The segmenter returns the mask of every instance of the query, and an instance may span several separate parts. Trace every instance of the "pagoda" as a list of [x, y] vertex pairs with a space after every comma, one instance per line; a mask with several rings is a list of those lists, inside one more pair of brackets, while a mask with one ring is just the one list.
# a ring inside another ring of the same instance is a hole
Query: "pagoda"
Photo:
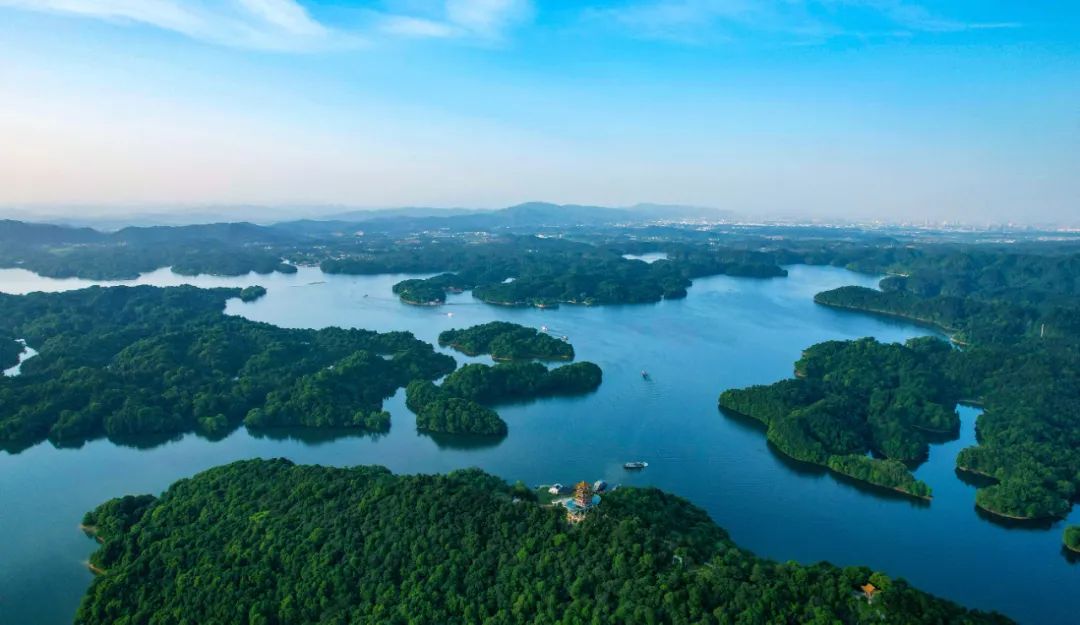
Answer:
[[567, 518], [570, 522], [575, 523], [582, 521], [590, 510], [600, 503], [600, 497], [587, 482], [582, 481], [575, 485], [574, 496], [565, 502], [565, 506], [567, 510]]

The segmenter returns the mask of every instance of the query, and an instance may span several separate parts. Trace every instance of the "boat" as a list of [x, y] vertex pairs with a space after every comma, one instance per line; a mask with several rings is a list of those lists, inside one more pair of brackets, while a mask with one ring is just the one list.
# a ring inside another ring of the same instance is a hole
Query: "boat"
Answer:
[[648, 463], [643, 461], [631, 461], [623, 464], [625, 470], [640, 470], [648, 467]]
[[548, 332], [549, 329], [548, 326], [544, 325], [542, 325], [540, 329], [543, 332]]
[[641, 375], [643, 380], [650, 380], [651, 378], [650, 374], [645, 370], [641, 370]]

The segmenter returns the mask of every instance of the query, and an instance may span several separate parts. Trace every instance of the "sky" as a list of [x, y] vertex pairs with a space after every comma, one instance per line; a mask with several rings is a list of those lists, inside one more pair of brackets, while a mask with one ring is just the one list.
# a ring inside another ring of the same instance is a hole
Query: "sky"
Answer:
[[276, 208], [429, 206], [500, 207], [531, 200], [621, 206], [647, 201], [717, 207], [748, 215], [904, 220], [1080, 222], [1080, 2], [961, 0], [0, 0], [0, 207], [95, 214], [245, 205]]

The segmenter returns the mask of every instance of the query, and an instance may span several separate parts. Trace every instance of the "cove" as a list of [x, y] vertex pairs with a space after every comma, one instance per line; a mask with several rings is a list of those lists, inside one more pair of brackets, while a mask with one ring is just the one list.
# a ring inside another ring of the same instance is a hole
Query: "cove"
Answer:
[[[337, 436], [329, 432], [283, 431], [257, 437], [242, 429], [215, 443], [191, 434], [168, 442], [147, 441], [144, 447], [97, 440], [76, 449], [57, 449], [45, 442], [15, 455], [0, 451], [0, 528], [5, 540], [0, 567], [0, 623], [68, 624], [91, 577], [83, 563], [95, 546], [77, 528], [83, 513], [106, 499], [123, 494], [158, 493], [174, 481], [210, 467], [246, 457], [287, 457], [297, 462], [330, 465], [382, 464], [399, 473], [440, 472], [471, 466], [529, 484], [603, 479], [614, 484], [653, 485], [683, 496], [702, 507], [744, 547], [771, 559], [867, 565], [905, 579], [925, 590], [974, 607], [999, 610], [1025, 623], [1073, 623], [1080, 607], [1076, 593], [1047, 594], [1046, 588], [1080, 588], [1080, 568], [1060, 555], [1061, 523], [1049, 529], [1004, 527], [976, 514], [973, 487], [954, 474], [955, 453], [973, 442], [976, 409], [961, 407], [961, 438], [931, 446], [929, 460], [915, 471], [936, 493], [931, 505], [891, 496], [797, 466], [770, 450], [760, 430], [719, 414], [715, 401], [721, 390], [787, 378], [803, 347], [825, 340], [872, 336], [888, 342], [933, 332], [909, 323], [830, 309], [812, 303], [814, 293], [846, 284], [873, 286], [878, 279], [833, 268], [793, 266], [787, 278], [756, 280], [721, 276], [695, 280], [686, 299], [643, 305], [591, 307], [565, 306], [555, 310], [495, 307], [476, 302], [469, 294], [451, 295], [443, 307], [414, 307], [401, 304], [389, 288], [405, 276], [341, 276], [306, 267], [292, 275], [188, 278], [161, 269], [129, 283], [168, 285], [190, 283], [205, 287], [263, 285], [269, 292], [256, 302], [229, 301], [226, 312], [287, 327], [360, 327], [375, 330], [408, 330], [432, 344], [440, 331], [499, 319], [551, 330], [572, 340], [580, 360], [594, 361], [604, 369], [604, 384], [592, 395], [499, 407], [510, 434], [499, 442], [418, 435], [401, 393], [385, 403], [393, 418], [390, 433], [377, 436]], [[45, 279], [21, 270], [0, 270], [0, 291], [58, 290], [88, 286], [90, 281]], [[649, 468], [636, 474], [623, 471], [623, 461], [647, 460]], [[491, 362], [446, 350], [461, 362]]]

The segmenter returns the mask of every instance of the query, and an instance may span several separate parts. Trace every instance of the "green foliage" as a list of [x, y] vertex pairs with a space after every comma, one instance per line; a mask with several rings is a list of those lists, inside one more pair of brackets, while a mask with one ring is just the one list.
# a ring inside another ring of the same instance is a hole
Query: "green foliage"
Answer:
[[[881, 291], [859, 287], [846, 287], [818, 294], [815, 299], [822, 304], [920, 320], [947, 329], [964, 348], [949, 353], [938, 370], [938, 376], [962, 397], [980, 400], [985, 409], [978, 422], [979, 445], [962, 451], [957, 458], [958, 468], [990, 476], [1000, 483], [979, 490], [976, 503], [992, 513], [1015, 518], [1064, 517], [1080, 491], [1080, 279], [1080, 254], [1029, 254], [976, 250], [929, 252], [913, 249], [892, 267], [904, 273], [882, 280]], [[925, 426], [935, 430], [943, 415], [924, 414]]]
[[895, 460], [884, 460], [858, 455], [849, 455], [845, 456], [832, 456], [827, 459], [827, 466], [832, 470], [850, 477], [877, 485], [889, 488], [918, 497], [930, 498], [932, 494], [930, 487], [922, 481], [915, 479], [905, 465]]
[[423, 405], [417, 415], [417, 429], [426, 432], [454, 434], [471, 434], [493, 436], [504, 436], [507, 432], [507, 425], [495, 411], [470, 400], [453, 397], [442, 397]]
[[1074, 551], [1080, 552], [1080, 526], [1074, 526], [1076, 525], [1066, 527], [1063, 534], [1063, 542], [1066, 547]]
[[495, 321], [460, 330], [454, 329], [441, 332], [437, 340], [441, 346], [449, 346], [470, 356], [489, 354], [496, 360], [573, 360], [574, 350], [571, 344], [534, 329], [508, 322]]
[[[719, 407], [755, 418], [766, 425], [768, 439], [784, 453], [802, 461], [825, 465], [837, 472], [920, 497], [929, 495], [902, 462], [925, 458], [928, 446], [925, 432], [956, 432], [960, 422], [953, 408], [958, 398], [955, 389], [942, 378], [940, 370], [952, 351], [945, 342], [934, 339], [914, 339], [905, 344], [882, 344], [870, 338], [853, 341], [830, 341], [810, 347], [795, 365], [797, 377], [770, 385], [728, 390], [720, 395]], [[864, 456], [872, 451], [890, 458], [890, 462], [874, 461]]]
[[[569, 526], [560, 509], [539, 506], [505, 483], [474, 469], [441, 476], [395, 476], [379, 467], [334, 468], [295, 465], [285, 460], [250, 460], [216, 468], [175, 484], [145, 508], [107, 503], [91, 514], [99, 525], [118, 528], [99, 534], [105, 541], [93, 559], [105, 572], [94, 579], [76, 615], [76, 625], [177, 625], [190, 623], [402, 625], [428, 623], [557, 624], [563, 625], [665, 623], [670, 625], [737, 623], [1008, 623], [1004, 617], [968, 611], [865, 568], [771, 563], [736, 547], [705, 513], [684, 500], [654, 489], [623, 488], [608, 494], [585, 523]], [[870, 606], [856, 591], [869, 580], [885, 588]]]
[[530, 399], [543, 396], [579, 394], [595, 390], [602, 381], [602, 372], [598, 366], [589, 362], [574, 363], [549, 370], [543, 365], [535, 362], [509, 362], [492, 366], [484, 364], [467, 364], [447, 376], [440, 387], [423, 380], [411, 382], [406, 389], [406, 406], [417, 415], [418, 429], [430, 432], [505, 435], [508, 426], [493, 410], [483, 405]]
[[582, 362], [565, 365], [549, 370], [543, 364], [532, 362], [508, 362], [492, 366], [476, 363], [466, 364], [447, 376], [442, 385], [443, 390], [453, 395], [484, 403], [497, 403], [516, 400], [525, 400], [541, 396], [582, 394], [595, 390], [602, 382], [602, 372], [598, 366], [590, 362]]
[[210, 274], [235, 276], [254, 272], [262, 274], [274, 272], [295, 273], [297, 268], [281, 261], [281, 254], [289, 248], [286, 237], [281, 231], [243, 223], [198, 225], [175, 227], [126, 228], [114, 233], [7, 221], [0, 221], [0, 267], [21, 267], [49, 277], [60, 278], [75, 277], [94, 280], [133, 279], [142, 273], [170, 266], [175, 273], [182, 275]]
[[4, 336], [0, 335], [0, 369], [7, 369], [18, 364], [20, 356], [24, 350], [24, 346], [13, 338], [9, 336]]
[[752, 251], [693, 248], [672, 255], [671, 259], [652, 263], [625, 259], [620, 253], [598, 246], [550, 238], [502, 236], [475, 242], [441, 239], [409, 241], [417, 245], [380, 248], [377, 253], [352, 254], [323, 260], [321, 266], [324, 272], [360, 274], [396, 272], [446, 272], [427, 279], [407, 279], [395, 285], [393, 290], [406, 303], [432, 305], [444, 302], [447, 291], [472, 290], [474, 298], [498, 305], [552, 307], [562, 303], [595, 305], [602, 304], [645, 303], [684, 297], [693, 277], [722, 274], [755, 277], [777, 277], [787, 275], [770, 256]]
[[239, 298], [244, 302], [251, 302], [257, 300], [265, 295], [267, 291], [264, 287], [257, 285], [246, 287], [240, 291]]
[[0, 297], [0, 333], [26, 337], [41, 353], [25, 363], [22, 376], [0, 379], [0, 440], [29, 445], [47, 437], [58, 443], [73, 444], [104, 434], [114, 438], [150, 434], [170, 434], [196, 430], [219, 437], [246, 419], [251, 427], [271, 425], [344, 426], [384, 432], [389, 418], [381, 409], [382, 400], [413, 379], [434, 379], [453, 370], [454, 361], [408, 333], [337, 329], [309, 330], [286, 329], [221, 314], [226, 300], [239, 294], [237, 289], [156, 288], [143, 286], [88, 289], [63, 293]]

